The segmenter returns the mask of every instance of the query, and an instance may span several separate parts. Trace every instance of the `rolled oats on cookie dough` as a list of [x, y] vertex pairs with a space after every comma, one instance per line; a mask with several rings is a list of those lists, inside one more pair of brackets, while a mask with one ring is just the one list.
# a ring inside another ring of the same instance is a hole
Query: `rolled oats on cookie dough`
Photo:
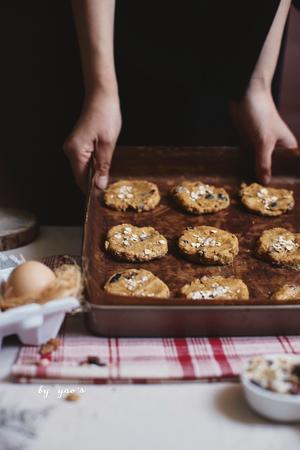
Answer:
[[108, 279], [103, 288], [109, 293], [114, 294], [128, 296], [135, 296], [152, 297], [167, 298], [171, 295], [167, 285], [150, 271], [142, 269], [126, 269], [126, 270], [115, 273]]
[[122, 224], [113, 227], [108, 231], [105, 243], [105, 247], [106, 251], [113, 255], [118, 260], [133, 262], [140, 261], [148, 261], [162, 257], [168, 252], [168, 246], [167, 239], [155, 229], [152, 227], [139, 227], [129, 224]]
[[251, 211], [268, 216], [278, 216], [292, 209], [295, 203], [294, 200], [293, 191], [285, 189], [280, 189], [262, 186], [256, 182], [249, 185], [242, 183], [240, 193], [242, 203]]
[[284, 284], [283, 286], [278, 289], [274, 292], [273, 293], [271, 297], [272, 300], [280, 300], [284, 301], [293, 300], [300, 300], [300, 285], [294, 284]]
[[190, 283], [183, 286], [180, 293], [188, 299], [195, 300], [249, 300], [249, 294], [247, 286], [242, 280], [234, 278], [227, 278], [220, 276], [204, 276], [199, 279], [195, 279]]
[[264, 231], [258, 239], [256, 251], [258, 257], [279, 266], [293, 269], [300, 270], [300, 233], [293, 233], [283, 228], [273, 228]]
[[224, 209], [228, 207], [230, 203], [229, 196], [225, 189], [206, 184], [199, 181], [194, 182], [190, 181], [185, 181], [172, 188], [171, 193], [176, 202], [186, 211], [195, 214], [200, 214], [213, 213]]
[[157, 185], [151, 182], [144, 180], [121, 180], [109, 185], [104, 194], [104, 201], [106, 206], [119, 211], [134, 210], [138, 212], [148, 211], [154, 209], [158, 204], [160, 200], [160, 194]]
[[178, 241], [178, 246], [181, 253], [190, 260], [199, 264], [224, 265], [232, 263], [239, 250], [239, 245], [237, 237], [233, 234], [217, 228], [209, 226], [196, 226], [186, 228], [181, 235]]

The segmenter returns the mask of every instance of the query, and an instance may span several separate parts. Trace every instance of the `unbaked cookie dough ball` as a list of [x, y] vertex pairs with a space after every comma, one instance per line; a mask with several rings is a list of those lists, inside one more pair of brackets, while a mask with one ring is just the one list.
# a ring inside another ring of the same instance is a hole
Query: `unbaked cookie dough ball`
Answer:
[[201, 181], [185, 181], [172, 188], [171, 193], [176, 202], [187, 212], [200, 215], [201, 214], [213, 213], [224, 209], [228, 207], [230, 203], [229, 196], [225, 189], [202, 183]]
[[247, 185], [243, 183], [240, 190], [241, 200], [244, 205], [249, 210], [256, 213], [267, 216], [278, 216], [292, 209], [295, 203], [293, 193], [293, 191], [285, 189], [280, 189], [262, 186], [258, 183], [254, 183]]
[[138, 212], [149, 211], [155, 208], [158, 204], [160, 200], [160, 194], [157, 185], [151, 182], [144, 180], [121, 180], [109, 185], [104, 194], [104, 201], [107, 207], [120, 211], [133, 210]]
[[258, 239], [256, 252], [258, 257], [279, 266], [293, 269], [300, 270], [300, 233], [294, 233], [282, 228], [273, 228], [264, 231]]
[[235, 278], [227, 278], [220, 276], [204, 276], [199, 279], [195, 279], [190, 283], [183, 286], [180, 293], [188, 299], [195, 300], [249, 300], [249, 292], [247, 286], [242, 280]]
[[139, 227], [129, 224], [123, 224], [112, 227], [108, 232], [105, 243], [105, 249], [118, 260], [132, 262], [137, 262], [148, 261], [162, 257], [168, 252], [168, 246], [167, 239], [155, 229], [152, 227]]
[[159, 278], [149, 271], [144, 269], [125, 269], [127, 270], [120, 271], [112, 275], [107, 281], [104, 286], [104, 290], [112, 294], [128, 296], [169, 298], [170, 292], [168, 286]]
[[209, 226], [196, 226], [186, 228], [179, 238], [178, 243], [179, 250], [185, 257], [194, 262], [207, 265], [224, 265], [232, 263], [239, 250], [239, 245], [237, 237], [233, 234], [217, 228]]

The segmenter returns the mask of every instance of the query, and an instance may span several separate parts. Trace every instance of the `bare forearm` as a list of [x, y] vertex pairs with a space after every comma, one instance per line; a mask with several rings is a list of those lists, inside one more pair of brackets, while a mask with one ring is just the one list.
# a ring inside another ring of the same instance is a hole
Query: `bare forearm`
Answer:
[[254, 70], [252, 74], [249, 86], [250, 89], [257, 89], [270, 90], [273, 77], [278, 59], [283, 34], [288, 15], [289, 9], [291, 5], [291, 0], [281, 0], [276, 14], [260, 54]]
[[72, 0], [72, 7], [79, 43], [86, 93], [87, 95], [98, 89], [113, 90], [117, 90], [117, 85], [115, 71], [113, 45], [114, 23], [115, 0]]
[[271, 88], [272, 81], [278, 58], [284, 29], [288, 15], [288, 12], [291, 4], [291, 0], [281, 0], [276, 14], [260, 54], [247, 89], [243, 98], [238, 102], [232, 102], [231, 107], [232, 115], [240, 134], [243, 138], [244, 146], [251, 148], [255, 151], [256, 159], [256, 171], [259, 181], [267, 185], [270, 182], [272, 173], [272, 155], [276, 146], [287, 148], [297, 148], [297, 142], [296, 138], [280, 116], [272, 97]]
[[72, 5], [75, 23], [78, 35], [86, 93], [85, 101], [79, 118], [73, 129], [64, 144], [64, 150], [69, 160], [77, 183], [84, 192], [87, 188], [90, 161], [94, 164], [95, 175], [94, 182], [99, 189], [104, 189], [108, 182], [109, 170], [112, 157], [121, 127], [121, 114], [114, 63], [114, 53], [113, 49], [115, 0], [72, 0]]

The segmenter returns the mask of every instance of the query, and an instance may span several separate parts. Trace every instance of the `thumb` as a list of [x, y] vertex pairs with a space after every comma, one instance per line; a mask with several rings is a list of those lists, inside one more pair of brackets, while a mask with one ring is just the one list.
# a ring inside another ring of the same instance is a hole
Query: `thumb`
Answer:
[[272, 158], [272, 154], [274, 149], [275, 143], [272, 139], [265, 141], [261, 143], [256, 147], [256, 173], [259, 181], [264, 184], [269, 184], [271, 176]]
[[96, 145], [95, 152], [95, 165], [96, 173], [94, 179], [96, 185], [99, 189], [103, 190], [107, 187], [111, 162], [114, 149], [115, 145], [110, 143], [105, 143], [98, 141]]
[[292, 132], [285, 123], [284, 126], [284, 128], [278, 140], [278, 144], [283, 147], [286, 148], [296, 148], [298, 147], [298, 143], [296, 138]]
[[81, 146], [73, 139], [70, 138], [65, 141], [63, 148], [64, 151], [69, 160], [75, 179], [77, 184], [84, 193], [87, 189], [87, 183], [89, 166], [89, 162], [94, 149], [93, 143], [89, 143]]

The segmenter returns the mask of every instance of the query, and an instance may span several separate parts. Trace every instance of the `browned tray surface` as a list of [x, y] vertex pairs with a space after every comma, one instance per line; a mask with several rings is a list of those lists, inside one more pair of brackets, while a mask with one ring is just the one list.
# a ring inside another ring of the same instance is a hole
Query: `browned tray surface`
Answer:
[[[269, 300], [270, 293], [286, 282], [300, 282], [300, 272], [274, 267], [256, 258], [253, 251], [256, 239], [263, 230], [280, 225], [292, 231], [299, 231], [298, 222], [300, 215], [300, 158], [291, 151], [277, 151], [274, 160], [274, 175], [273, 186], [280, 186], [294, 190], [296, 205], [292, 212], [274, 218], [258, 216], [246, 211], [241, 204], [238, 195], [239, 186], [242, 181], [254, 181], [253, 166], [250, 156], [232, 148], [119, 148], [114, 157], [111, 181], [123, 178], [144, 178], [157, 184], [162, 195], [161, 203], [153, 211], [140, 213], [112, 211], [103, 205], [102, 196], [97, 189], [92, 188], [89, 196], [84, 234], [83, 254], [85, 262], [86, 285], [89, 301], [94, 308], [100, 307], [103, 311], [123, 309], [168, 308], [195, 309], [230, 308], [232, 304], [235, 310], [241, 308], [249, 309], [265, 305], [275, 308], [293, 308], [299, 311], [300, 320], [300, 301], [289, 302], [289, 305]], [[177, 238], [184, 227], [203, 224], [215, 226], [230, 231], [239, 237], [240, 251], [233, 264], [228, 266], [202, 266], [188, 261], [179, 255], [176, 245]], [[168, 238], [169, 250], [167, 255], [161, 259], [145, 263], [124, 263], [116, 261], [104, 251], [104, 239], [109, 228], [121, 222], [141, 226], [151, 225]], [[205, 182], [225, 187], [231, 197], [231, 204], [229, 208], [214, 214], [194, 216], [184, 212], [175, 205], [169, 194], [170, 187], [185, 179], [200, 179]], [[141, 267], [151, 271], [167, 283], [171, 291], [171, 299], [163, 299], [128, 297], [112, 295], [105, 292], [103, 286], [107, 278], [115, 272], [129, 267]], [[234, 276], [242, 279], [248, 286], [250, 293], [250, 301], [227, 301], [187, 300], [179, 297], [179, 290], [186, 283], [205, 274]]]

